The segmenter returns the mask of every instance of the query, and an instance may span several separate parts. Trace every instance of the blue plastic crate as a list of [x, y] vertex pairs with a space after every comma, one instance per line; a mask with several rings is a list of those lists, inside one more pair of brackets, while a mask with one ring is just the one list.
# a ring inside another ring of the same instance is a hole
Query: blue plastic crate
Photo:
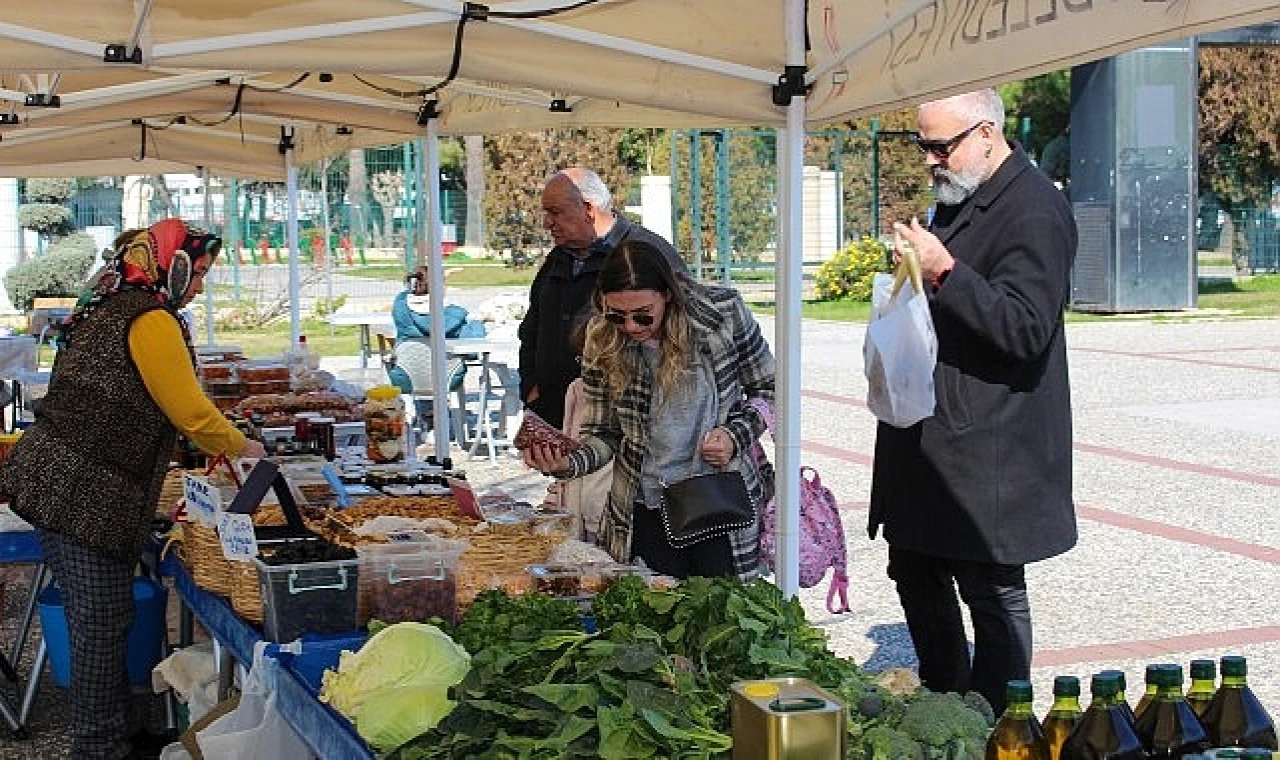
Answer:
[[277, 656], [283, 666], [297, 674], [309, 691], [314, 694], [318, 694], [324, 671], [336, 667], [342, 650], [358, 651], [368, 638], [366, 634], [351, 635], [319, 636], [306, 635], [302, 637], [302, 654], [294, 654], [281, 651]]

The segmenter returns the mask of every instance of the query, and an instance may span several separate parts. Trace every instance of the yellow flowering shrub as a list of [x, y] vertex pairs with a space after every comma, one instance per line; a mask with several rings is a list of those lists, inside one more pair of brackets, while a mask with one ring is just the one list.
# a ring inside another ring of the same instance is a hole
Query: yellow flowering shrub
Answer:
[[821, 265], [815, 276], [815, 292], [819, 300], [842, 300], [871, 301], [872, 281], [876, 273], [890, 271], [888, 249], [879, 239], [867, 236], [847, 246]]

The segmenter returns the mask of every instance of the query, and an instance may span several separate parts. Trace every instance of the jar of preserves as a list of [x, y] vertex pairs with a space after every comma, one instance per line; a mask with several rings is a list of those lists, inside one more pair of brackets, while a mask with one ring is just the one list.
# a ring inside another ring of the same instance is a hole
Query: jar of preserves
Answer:
[[405, 407], [398, 388], [390, 385], [382, 385], [368, 389], [364, 406], [366, 433], [366, 455], [369, 460], [379, 463], [395, 462], [402, 461], [405, 456]]

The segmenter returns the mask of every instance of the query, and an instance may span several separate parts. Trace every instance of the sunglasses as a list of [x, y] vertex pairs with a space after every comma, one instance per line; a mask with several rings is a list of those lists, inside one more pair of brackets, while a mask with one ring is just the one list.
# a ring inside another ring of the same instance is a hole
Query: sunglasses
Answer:
[[940, 160], [945, 161], [975, 129], [990, 122], [984, 120], [976, 123], [951, 138], [943, 140], [923, 140], [918, 133], [914, 137], [914, 142], [921, 152], [926, 155], [932, 155]]
[[655, 318], [652, 314], [642, 313], [628, 313], [612, 311], [607, 311], [602, 316], [610, 323], [619, 326], [624, 325], [628, 318], [640, 327], [651, 327], [655, 322]]
[[206, 256], [216, 257], [222, 248], [222, 241], [220, 237], [205, 233], [195, 233], [187, 235], [181, 247], [190, 255], [194, 257]]

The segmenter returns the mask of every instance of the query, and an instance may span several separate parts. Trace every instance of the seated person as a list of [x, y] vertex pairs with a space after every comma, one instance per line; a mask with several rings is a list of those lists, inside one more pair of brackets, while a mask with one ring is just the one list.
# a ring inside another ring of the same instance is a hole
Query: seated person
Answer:
[[[395, 297], [392, 308], [392, 317], [396, 330], [396, 341], [429, 337], [431, 328], [430, 313], [429, 279], [425, 268], [419, 267], [407, 279], [407, 288]], [[482, 321], [469, 319], [467, 309], [454, 304], [447, 304], [444, 310], [443, 320], [446, 339], [469, 338], [483, 338], [486, 334], [486, 327]], [[446, 275], [455, 270], [446, 270]]]
[[[408, 287], [395, 296], [392, 308], [392, 319], [395, 326], [397, 343], [407, 340], [428, 338], [431, 330], [429, 285], [428, 273], [424, 267], [418, 267], [406, 280]], [[485, 322], [468, 318], [468, 311], [459, 305], [447, 304], [444, 310], [443, 318], [446, 339], [486, 337]], [[391, 363], [387, 370], [389, 380], [405, 394], [414, 393], [414, 384], [408, 371], [395, 363]], [[430, 400], [418, 399], [415, 403], [419, 428], [424, 432], [432, 429], [432, 404]], [[448, 392], [453, 392], [463, 385], [466, 369], [463, 364], [450, 372]], [[445, 271], [446, 278], [451, 272], [455, 270]]]

